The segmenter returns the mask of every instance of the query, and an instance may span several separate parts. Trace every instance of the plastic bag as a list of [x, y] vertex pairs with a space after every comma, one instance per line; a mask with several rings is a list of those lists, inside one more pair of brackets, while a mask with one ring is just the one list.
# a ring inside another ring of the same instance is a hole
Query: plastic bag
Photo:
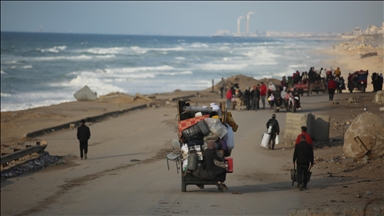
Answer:
[[181, 148], [182, 155], [183, 159], [186, 159], [188, 156], [189, 152], [188, 145], [187, 144], [183, 144], [183, 146]]
[[262, 137], [261, 144], [260, 146], [268, 149], [269, 140], [270, 138], [270, 134], [266, 133], [263, 133]]
[[219, 119], [213, 118], [206, 118], [204, 120], [208, 126], [209, 130], [213, 133], [217, 135], [222, 139], [227, 133], [227, 128], [223, 125]]
[[275, 142], [276, 145], [280, 144], [279, 143], [279, 135], [276, 135]]

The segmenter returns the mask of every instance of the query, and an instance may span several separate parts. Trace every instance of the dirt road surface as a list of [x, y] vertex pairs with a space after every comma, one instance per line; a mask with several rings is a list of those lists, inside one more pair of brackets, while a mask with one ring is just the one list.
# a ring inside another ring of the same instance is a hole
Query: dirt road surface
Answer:
[[[2, 181], [1, 188], [1, 215], [288, 215], [298, 209], [335, 208], [351, 205], [364, 206], [368, 200], [360, 199], [357, 203], [349, 202], [350, 193], [343, 193], [343, 185], [353, 186], [357, 179], [328, 179], [315, 165], [311, 181], [308, 185], [308, 190], [300, 191], [291, 183], [289, 171], [292, 167], [293, 146], [279, 145], [273, 152], [260, 147], [261, 134], [266, 130], [265, 124], [272, 114], [273, 110], [245, 111], [232, 111], [235, 121], [240, 125], [235, 135], [235, 147], [231, 156], [234, 161], [234, 172], [227, 175], [226, 183], [230, 190], [219, 193], [216, 186], [207, 186], [202, 190], [192, 185], [187, 185], [187, 192], [181, 192], [181, 175], [176, 173], [175, 163], [171, 163], [168, 171], [165, 156], [171, 149], [171, 140], [177, 138], [176, 107], [161, 107], [129, 112], [119, 117], [90, 125], [91, 133], [88, 160], [80, 160], [76, 130], [63, 130], [39, 138], [48, 141], [47, 151], [52, 155], [60, 155], [64, 156], [62, 165], [47, 168], [38, 172]], [[315, 114], [326, 114], [335, 105], [328, 102], [328, 96], [320, 94], [302, 98], [301, 102], [304, 109], [298, 112], [311, 112]], [[280, 135], [283, 143], [286, 111], [282, 111], [276, 114], [282, 131]], [[341, 94], [338, 98], [348, 98], [348, 94]], [[319, 104], [323, 105], [324, 109], [319, 109]], [[315, 150], [315, 156], [321, 152]]]

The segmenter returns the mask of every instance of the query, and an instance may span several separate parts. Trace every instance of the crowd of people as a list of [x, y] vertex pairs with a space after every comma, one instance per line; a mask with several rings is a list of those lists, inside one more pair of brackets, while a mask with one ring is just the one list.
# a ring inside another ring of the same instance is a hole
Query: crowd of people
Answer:
[[[269, 108], [273, 108], [273, 107], [276, 102], [277, 107], [286, 107], [290, 97], [295, 98], [295, 103], [296, 109], [301, 109], [300, 101], [301, 89], [296, 88], [294, 84], [306, 84], [323, 83], [325, 89], [328, 93], [329, 97], [329, 101], [333, 101], [335, 93], [342, 93], [342, 90], [346, 89], [345, 81], [341, 73], [340, 66], [335, 70], [329, 70], [322, 68], [320, 70], [316, 70], [312, 66], [307, 73], [307, 71], [301, 72], [297, 71], [290, 76], [283, 76], [279, 85], [276, 85], [271, 82], [268, 83], [268, 87], [264, 82], [245, 88], [243, 92], [240, 89], [238, 83], [230, 83], [229, 88], [228, 89], [223, 77], [219, 85], [222, 99], [226, 90], [225, 98], [227, 99], [226, 104], [227, 109], [235, 109], [235, 103], [238, 107], [239, 110], [243, 105], [245, 110], [254, 110], [265, 109], [269, 104]], [[374, 91], [382, 90], [383, 80], [383, 74], [373, 73], [372, 76], [372, 83], [374, 87]], [[350, 73], [348, 79], [350, 82], [353, 78]]]

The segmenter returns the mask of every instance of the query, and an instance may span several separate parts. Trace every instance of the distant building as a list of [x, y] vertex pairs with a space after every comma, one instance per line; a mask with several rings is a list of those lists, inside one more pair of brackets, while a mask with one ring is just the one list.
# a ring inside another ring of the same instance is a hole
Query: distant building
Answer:
[[353, 35], [357, 37], [362, 35], [363, 33], [363, 31], [358, 27], [356, 27], [353, 31]]
[[373, 25], [369, 25], [366, 31], [366, 34], [370, 35], [374, 34], [378, 34], [378, 30], [379, 28], [377, 26]]

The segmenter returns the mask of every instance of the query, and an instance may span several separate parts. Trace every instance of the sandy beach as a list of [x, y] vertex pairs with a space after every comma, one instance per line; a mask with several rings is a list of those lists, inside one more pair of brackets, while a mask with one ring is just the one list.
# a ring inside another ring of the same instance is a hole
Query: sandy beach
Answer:
[[[171, 119], [170, 114], [176, 110], [175, 103], [179, 98], [189, 98], [198, 104], [204, 104], [225, 102], [225, 98], [221, 99], [216, 85], [212, 93], [211, 88], [193, 91], [176, 91], [167, 93], [148, 95], [141, 97], [132, 96], [128, 101], [129, 96], [116, 93], [95, 101], [78, 102], [78, 101], [20, 111], [1, 112], [1, 152], [11, 153], [14, 148], [23, 148], [26, 144], [44, 140], [44, 133], [36, 137], [28, 137], [28, 134], [61, 125], [64, 132], [72, 129], [80, 120], [105, 115], [97, 120], [86, 122], [91, 125], [97, 122], [101, 124], [106, 120], [117, 118], [127, 112], [135, 122], [136, 131], [144, 131], [149, 126], [140, 124], [140, 118], [146, 118], [143, 113], [137, 113], [143, 110], [160, 108], [167, 119]], [[380, 105], [371, 103], [374, 95], [370, 78], [371, 72], [383, 73], [383, 52], [381, 48], [369, 50], [378, 52], [378, 55], [361, 59], [359, 54], [368, 50], [346, 50], [338, 46], [336, 50], [328, 49], [319, 51], [331, 59], [316, 67], [333, 68], [340, 67], [343, 78], [347, 77], [349, 73], [362, 69], [370, 72], [366, 94], [360, 92], [352, 93], [359, 101], [358, 105], [346, 103], [351, 94], [346, 91], [335, 96], [337, 105], [319, 101], [321, 96], [317, 96], [313, 103], [303, 103], [304, 109], [309, 106], [314, 111], [331, 116], [330, 137], [341, 139], [347, 127], [336, 127], [335, 122], [353, 121], [353, 117], [363, 112], [363, 107], [368, 107], [376, 113], [383, 115], [379, 110]], [[349, 194], [357, 193], [359, 191], [377, 191], [382, 193], [382, 186], [383, 182], [382, 175], [382, 161], [376, 161], [369, 165], [369, 170], [354, 168], [344, 176], [354, 176], [358, 179], [371, 179], [372, 183], [364, 183], [363, 190], [355, 188]], [[331, 159], [342, 154], [341, 142], [328, 148], [321, 149], [321, 152], [314, 152], [318, 157], [324, 159]], [[225, 82], [238, 82], [241, 89], [257, 84], [261, 81], [239, 74], [235, 74]], [[313, 200], [308, 199], [304, 206], [309, 207], [321, 202], [323, 196], [327, 196], [328, 192], [320, 190]], [[334, 172], [338, 169], [344, 169], [343, 164], [330, 164], [322, 167], [320, 172], [325, 175], [330, 171]], [[77, 150], [56, 149], [54, 150], [65, 155], [69, 152], [77, 152]], [[160, 122], [176, 128], [170, 120], [165, 120], [158, 117]], [[278, 80], [270, 79], [263, 79], [264, 82], [278, 82]], [[247, 117], [242, 111], [242, 121], [246, 121]], [[273, 111], [265, 110], [266, 115], [270, 115]], [[344, 197], [345, 203], [339, 205], [345, 205], [350, 202]], [[20, 194], [20, 191], [9, 192], [11, 194]], [[44, 209], [40, 205], [34, 209]], [[280, 113], [281, 119], [286, 113]], [[24, 158], [20, 163], [31, 158]], [[103, 149], [95, 143], [96, 148]], [[336, 202], [342, 202], [335, 197]], [[163, 150], [158, 146], [157, 151]], [[77, 146], [77, 142], [70, 145]], [[145, 150], [138, 147], [138, 151]], [[157, 137], [162, 134], [158, 131]], [[56, 133], [52, 129], [50, 133]], [[152, 126], [162, 125], [159, 123]], [[280, 146], [279, 148], [290, 148]], [[148, 148], [148, 143], [144, 146]], [[92, 171], [87, 170], [87, 174]], [[350, 215], [360, 215], [356, 213]], [[321, 183], [325, 184], [328, 180]], [[356, 198], [352, 196], [351, 200]], [[303, 101], [307, 99], [303, 97]]]

